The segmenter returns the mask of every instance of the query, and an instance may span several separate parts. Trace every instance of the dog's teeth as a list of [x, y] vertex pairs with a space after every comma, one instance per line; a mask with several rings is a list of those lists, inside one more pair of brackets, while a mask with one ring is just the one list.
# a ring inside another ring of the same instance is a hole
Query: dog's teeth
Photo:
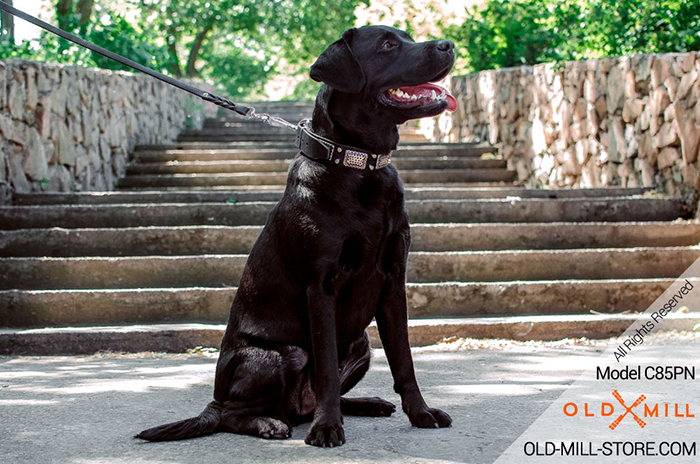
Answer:
[[417, 100], [418, 98], [418, 96], [416, 95], [412, 95], [411, 98], [413, 100]]
[[437, 98], [437, 95], [435, 91], [436, 90], [432, 90], [431, 95], [431, 99], [434, 100]]

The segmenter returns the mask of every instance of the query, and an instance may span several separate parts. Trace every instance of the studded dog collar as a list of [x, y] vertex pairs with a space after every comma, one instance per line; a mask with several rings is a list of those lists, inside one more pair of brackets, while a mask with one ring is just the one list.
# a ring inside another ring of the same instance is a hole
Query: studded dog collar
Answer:
[[310, 120], [307, 119], [300, 122], [297, 129], [296, 145], [304, 156], [316, 160], [326, 160], [338, 165], [361, 170], [367, 169], [372, 170], [384, 168], [391, 163], [391, 152], [384, 154], [373, 154], [358, 148], [337, 143], [313, 133], [308, 127]]

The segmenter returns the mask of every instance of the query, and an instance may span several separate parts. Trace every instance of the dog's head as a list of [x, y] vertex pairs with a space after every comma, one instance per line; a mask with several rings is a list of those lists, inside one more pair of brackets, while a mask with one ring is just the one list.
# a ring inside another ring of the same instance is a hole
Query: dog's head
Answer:
[[446, 110], [455, 111], [457, 104], [455, 98], [445, 89], [433, 83], [446, 77], [454, 63], [454, 44], [448, 40], [440, 40], [417, 43], [405, 32], [387, 26], [366, 26], [361, 28], [345, 31], [340, 39], [330, 45], [319, 57], [310, 70], [310, 77], [331, 87], [336, 91], [360, 95], [365, 104], [369, 104], [398, 123], [411, 119], [434, 116]]

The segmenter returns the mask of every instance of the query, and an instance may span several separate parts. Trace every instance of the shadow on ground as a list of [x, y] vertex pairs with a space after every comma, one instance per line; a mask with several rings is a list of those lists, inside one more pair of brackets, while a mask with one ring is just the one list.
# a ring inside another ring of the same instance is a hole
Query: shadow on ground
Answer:
[[[334, 449], [316, 449], [303, 444], [308, 424], [296, 428], [291, 440], [271, 441], [228, 434], [222, 434], [179, 442], [152, 444], [133, 439], [134, 434], [145, 428], [199, 414], [211, 397], [216, 358], [211, 356], [154, 354], [56, 357], [0, 357], [0, 461], [16, 463], [54, 462], [69, 463], [200, 463], [223, 462], [250, 463], [380, 463], [493, 462], [583, 370], [594, 363], [600, 348], [591, 347], [535, 348], [521, 347], [507, 350], [488, 350], [445, 351], [418, 349], [414, 354], [418, 379], [429, 406], [442, 408], [451, 414], [455, 424], [450, 429], [428, 430], [413, 428], [404, 414], [399, 411], [389, 418], [345, 418], [347, 445]], [[350, 396], [381, 396], [398, 404], [388, 366], [381, 350], [377, 349], [371, 370]]]

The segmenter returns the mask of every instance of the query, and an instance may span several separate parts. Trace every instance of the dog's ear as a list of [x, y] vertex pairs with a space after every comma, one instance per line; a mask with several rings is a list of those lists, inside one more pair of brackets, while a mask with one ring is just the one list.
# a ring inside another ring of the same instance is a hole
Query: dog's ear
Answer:
[[365, 85], [366, 79], [361, 66], [350, 47], [350, 42], [356, 29], [349, 29], [343, 33], [342, 38], [334, 42], [322, 53], [314, 64], [310, 67], [310, 77], [315, 81], [324, 83], [342, 92], [351, 93], [359, 93]]

